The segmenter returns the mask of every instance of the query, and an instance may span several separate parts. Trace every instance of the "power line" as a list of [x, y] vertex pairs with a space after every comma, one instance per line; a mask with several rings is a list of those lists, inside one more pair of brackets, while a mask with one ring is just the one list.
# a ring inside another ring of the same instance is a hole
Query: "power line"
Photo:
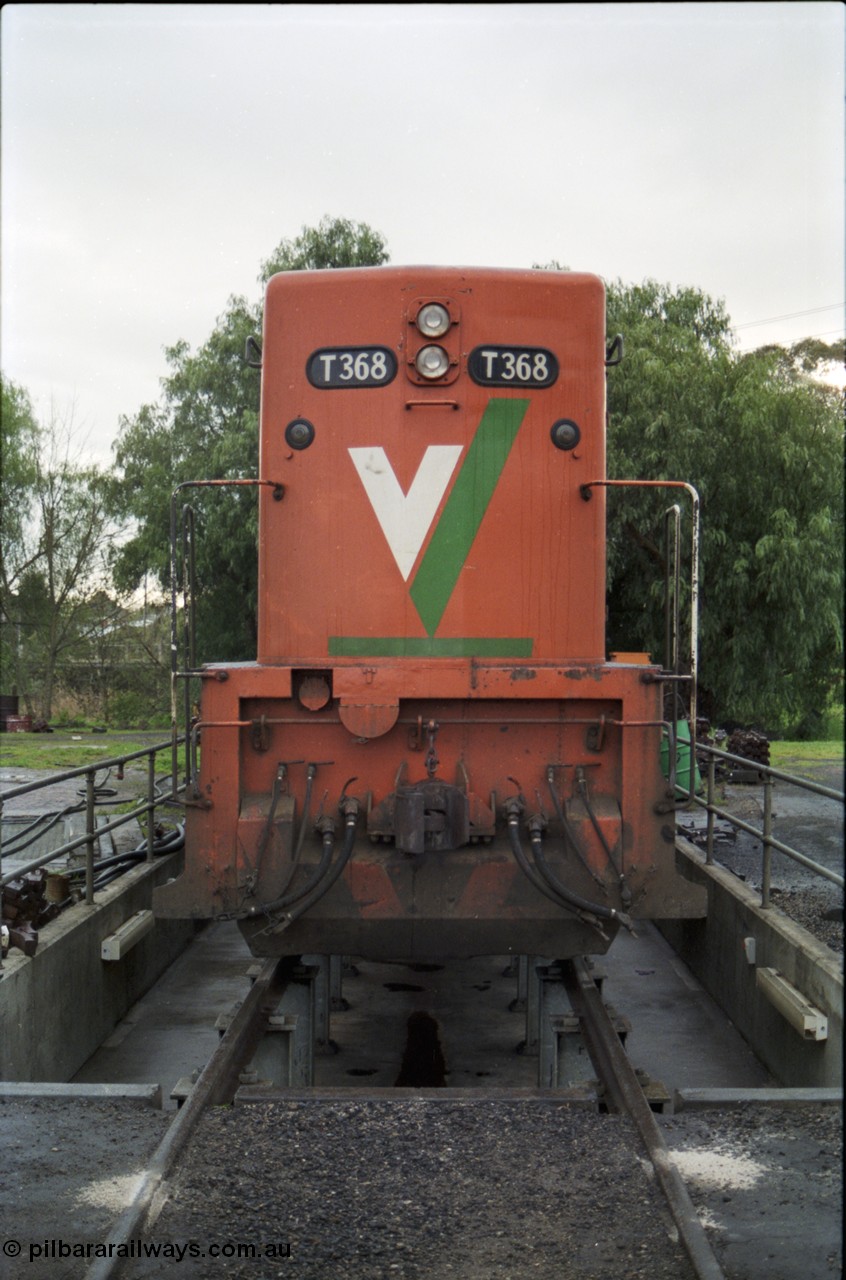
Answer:
[[[841, 329], [808, 335], [800, 341], [817, 338], [838, 338], [844, 336], [844, 331], [841, 327]], [[757, 349], [756, 347], [740, 348], [740, 355]], [[780, 345], [782, 344], [769, 343], [764, 345]]]
[[834, 304], [802, 311], [798, 311], [778, 316], [733, 326], [732, 331], [785, 320], [816, 314], [820, 312], [837, 309], [842, 309], [846, 306], [846, 302], [842, 303]]

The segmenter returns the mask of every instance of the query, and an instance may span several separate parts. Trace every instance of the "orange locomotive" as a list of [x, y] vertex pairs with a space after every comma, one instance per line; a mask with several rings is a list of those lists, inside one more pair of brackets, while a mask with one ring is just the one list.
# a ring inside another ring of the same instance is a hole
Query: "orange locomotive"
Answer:
[[668, 788], [660, 767], [662, 689], [658, 668], [634, 661], [608, 662], [605, 651], [605, 489], [584, 487], [605, 478], [605, 313], [603, 284], [593, 276], [567, 272], [384, 268], [279, 274], [268, 285], [262, 355], [258, 653], [256, 663], [203, 668], [201, 716], [202, 762], [188, 811], [185, 873], [155, 896], [159, 915], [237, 918], [255, 954], [341, 954], [401, 959], [517, 953], [560, 957], [605, 950], [619, 927], [634, 918], [702, 914], [691, 887], [676, 876]]

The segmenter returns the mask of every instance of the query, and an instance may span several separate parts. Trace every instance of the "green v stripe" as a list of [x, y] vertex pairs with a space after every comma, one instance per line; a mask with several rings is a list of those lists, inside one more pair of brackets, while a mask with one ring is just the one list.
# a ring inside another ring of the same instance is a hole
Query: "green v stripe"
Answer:
[[440, 622], [477, 533], [530, 402], [526, 399], [491, 399], [488, 404], [412, 584], [410, 594], [428, 635], [433, 636]]

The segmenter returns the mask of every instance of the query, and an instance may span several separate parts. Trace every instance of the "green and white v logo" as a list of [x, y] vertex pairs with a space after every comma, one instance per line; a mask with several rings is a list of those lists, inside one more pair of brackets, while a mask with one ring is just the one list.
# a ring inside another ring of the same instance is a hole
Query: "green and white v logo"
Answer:
[[[428, 546], [411, 581], [410, 594], [428, 636], [434, 637], [506, 463], [529, 404], [529, 399], [491, 399], [460, 467]], [[461, 445], [429, 445], [408, 491], [404, 494], [383, 448], [350, 448], [349, 453], [403, 579], [407, 582], [462, 453]], [[372, 652], [409, 652], [426, 649], [412, 640], [330, 638], [332, 652], [362, 652], [362, 643]], [[477, 640], [446, 641], [444, 652], [469, 652]]]

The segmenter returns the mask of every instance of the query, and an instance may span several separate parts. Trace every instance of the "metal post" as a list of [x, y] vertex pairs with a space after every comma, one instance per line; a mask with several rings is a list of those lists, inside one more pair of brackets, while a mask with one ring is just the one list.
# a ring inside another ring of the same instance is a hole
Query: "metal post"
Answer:
[[330, 1044], [330, 994], [329, 955], [303, 957], [306, 963], [311, 962], [315, 965], [314, 990], [314, 1038], [315, 1048], [325, 1050]]
[[764, 777], [763, 855], [761, 902], [762, 908], [768, 908], [770, 904], [770, 891], [772, 848], [771, 840], [772, 834], [772, 804], [773, 778], [767, 773]]
[[147, 835], [147, 861], [151, 863], [154, 859], [155, 833], [155, 822], [154, 818], [155, 804], [155, 753], [151, 751], [148, 757], [148, 788]]
[[539, 1049], [541, 986], [541, 980], [537, 966], [537, 957], [527, 958], [527, 985], [525, 1053], [534, 1055]]
[[572, 1008], [565, 988], [562, 982], [560, 963], [547, 966], [538, 966], [536, 970], [539, 994], [538, 1059], [538, 1088], [555, 1088], [572, 1083], [562, 1069], [561, 1052], [564, 1048], [560, 1035], [563, 1021], [567, 1015], [572, 1015]]
[[[679, 673], [679, 652], [678, 647], [680, 591], [680, 522], [681, 512], [678, 504], [674, 504], [664, 512], [665, 546], [665, 668], [677, 678]], [[676, 691], [674, 687], [673, 696], [675, 704]], [[675, 706], [672, 719], [676, 719]]]
[[508, 1008], [513, 1012], [524, 1012], [527, 1007], [528, 975], [529, 956], [521, 955], [514, 958], [517, 980], [517, 995]]
[[707, 802], [707, 832], [706, 855], [706, 864], [712, 864], [714, 852], [714, 825], [715, 779], [715, 757], [709, 753], [708, 761]]
[[95, 822], [94, 799], [94, 786], [95, 770], [88, 770], [86, 774], [86, 834], [88, 838], [86, 844], [86, 905], [94, 905], [94, 840]]
[[330, 997], [329, 1002], [330, 1010], [334, 1012], [345, 1010], [348, 1006], [343, 996], [343, 957], [339, 955], [331, 955], [329, 959], [329, 979]]

